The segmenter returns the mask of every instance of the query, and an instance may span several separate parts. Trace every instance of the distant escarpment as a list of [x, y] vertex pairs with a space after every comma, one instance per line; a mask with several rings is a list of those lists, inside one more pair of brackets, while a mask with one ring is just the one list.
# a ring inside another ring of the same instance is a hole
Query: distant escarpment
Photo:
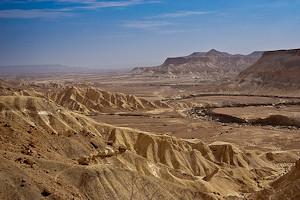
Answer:
[[247, 85], [252, 86], [256, 85], [261, 86], [274, 87], [278, 88], [282, 87], [286, 88], [287, 87], [298, 87], [299, 89], [300, 83], [300, 49], [294, 49], [290, 50], [285, 50], [271, 51], [265, 52], [261, 58], [254, 64], [239, 74], [239, 83], [242, 85]]
[[153, 67], [142, 67], [134, 68], [132, 71], [133, 74], [141, 74], [164, 75], [174, 76], [185, 75], [191, 75], [196, 78], [203, 79], [219, 79], [234, 76], [254, 63], [259, 59], [263, 52], [254, 52], [248, 55], [242, 55], [238, 54], [234, 55], [224, 52], [220, 52], [213, 49], [207, 52], [195, 52], [190, 55], [182, 57], [167, 58], [163, 64], [159, 66]]

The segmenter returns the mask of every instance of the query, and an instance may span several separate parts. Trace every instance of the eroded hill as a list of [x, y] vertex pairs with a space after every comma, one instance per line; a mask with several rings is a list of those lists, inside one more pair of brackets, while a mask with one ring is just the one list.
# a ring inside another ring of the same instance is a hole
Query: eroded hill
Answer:
[[71, 86], [72, 87], [65, 87], [61, 89], [52, 89], [46, 93], [47, 98], [51, 99], [58, 104], [72, 110], [75, 110], [86, 113], [97, 112], [120, 111], [146, 110], [161, 108], [168, 108], [168, 105], [162, 102], [158, 101], [151, 101], [131, 95], [120, 93], [114, 93], [90, 87], [86, 88], [75, 87]]
[[[86, 116], [74, 112], [44, 98], [25, 96], [0, 96], [0, 121], [1, 141], [0, 150], [1, 157], [0, 168], [0, 198], [19, 199], [39, 199], [43, 197], [54, 199], [192, 199], [223, 199], [233, 197], [242, 199], [249, 194], [262, 189], [287, 170], [269, 157], [266, 153], [254, 150], [247, 150], [226, 142], [215, 142], [207, 145], [198, 139], [182, 139], [164, 135], [159, 135], [128, 128], [120, 128], [95, 121]], [[278, 152], [272, 156], [280, 159], [282, 153]], [[296, 161], [297, 156], [293, 154], [290, 164]]]
[[27, 85], [23, 86], [19, 81], [14, 85], [13, 85], [5, 81], [0, 81], [0, 95], [7, 96], [25, 96], [40, 97], [54, 102], [71, 110], [80, 112], [85, 114], [89, 114], [101, 112], [112, 112], [133, 111], [144, 110], [165, 109], [170, 107], [167, 104], [158, 100], [152, 101], [132, 95], [122, 93], [105, 91], [97, 88], [88, 86], [72, 86], [61, 84], [56, 84], [38, 85], [35, 89], [31, 85]]

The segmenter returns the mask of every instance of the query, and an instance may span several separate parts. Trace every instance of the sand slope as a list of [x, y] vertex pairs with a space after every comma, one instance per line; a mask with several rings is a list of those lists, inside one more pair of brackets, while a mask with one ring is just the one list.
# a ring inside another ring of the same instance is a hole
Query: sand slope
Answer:
[[288, 199], [292, 200], [296, 199], [300, 199], [300, 160], [296, 161], [296, 165], [292, 168], [290, 172], [281, 177], [272, 183], [270, 188], [264, 190], [257, 193], [250, 198], [252, 199], [259, 199], [257, 200], [264, 199], [268, 199], [277, 200]]
[[86, 113], [95, 112], [105, 112], [115, 110], [128, 110], [126, 111], [135, 110], [147, 110], [159, 108], [167, 108], [168, 106], [163, 103], [158, 101], [154, 102], [141, 98], [139, 98], [133, 95], [129, 95], [121, 93], [113, 93], [90, 87], [91, 88], [68, 87], [64, 87], [66, 88], [52, 90], [47, 93], [46, 96], [58, 104], [70, 109], [75, 110]]

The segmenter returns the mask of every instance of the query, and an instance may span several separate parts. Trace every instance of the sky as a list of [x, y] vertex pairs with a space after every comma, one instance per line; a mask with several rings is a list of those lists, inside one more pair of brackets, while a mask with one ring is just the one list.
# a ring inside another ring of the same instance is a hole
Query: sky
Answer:
[[246, 54], [259, 50], [268, 50], [300, 48], [300, 0], [0, 0], [0, 65], [61, 64], [65, 65], [108, 69], [127, 68], [146, 66], [152, 66], [160, 64], [168, 57], [182, 56], [198, 51], [206, 51], [214, 49], [231, 53], [239, 53]]

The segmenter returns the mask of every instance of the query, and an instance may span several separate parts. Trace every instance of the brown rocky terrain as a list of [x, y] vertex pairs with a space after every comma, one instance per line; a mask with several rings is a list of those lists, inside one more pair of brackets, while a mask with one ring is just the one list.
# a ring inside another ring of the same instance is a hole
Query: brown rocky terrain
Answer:
[[207, 52], [196, 52], [184, 57], [167, 58], [164, 63], [160, 66], [154, 67], [148, 67], [136, 68], [131, 71], [135, 74], [148, 73], [156, 75], [172, 75], [176, 76], [181, 75], [190, 75], [195, 76], [195, 78], [203, 79], [222, 78], [230, 76], [234, 76], [254, 63], [260, 58], [262, 52], [254, 52], [248, 55], [233, 55], [228, 53], [222, 52], [213, 49]]
[[270, 187], [262, 191], [258, 192], [250, 198], [253, 199], [258, 199], [256, 200], [270, 199], [278, 200], [285, 199], [299, 199], [300, 197], [300, 160], [298, 160], [295, 165], [290, 172], [276, 180], [276, 181], [272, 183]]
[[41, 97], [54, 102], [71, 110], [76, 111], [87, 114], [91, 114], [97, 112], [127, 111], [148, 110], [169, 108], [168, 105], [158, 100], [154, 101], [147, 100], [136, 96], [122, 93], [114, 92], [110, 92], [92, 87], [71, 86], [67, 85], [67, 86], [59, 84], [52, 84], [52, 83], [38, 87], [35, 89], [29, 85], [21, 86], [14, 86], [3, 80], [0, 84], [0, 94], [6, 96], [26, 96]]
[[293, 87], [299, 88], [300, 82], [300, 49], [294, 49], [290, 50], [282, 50], [265, 52], [261, 58], [254, 64], [240, 73], [239, 76], [239, 80], [241, 85], [256, 85], [269, 87], [274, 88], [281, 88], [281, 89], [285, 88], [287, 89]]
[[75, 110], [86, 113], [99, 112], [108, 112], [113, 110], [118, 111], [148, 110], [160, 108], [168, 108], [168, 105], [162, 102], [158, 101], [150, 101], [143, 98], [139, 98], [135, 96], [121, 93], [114, 93], [90, 87], [88, 88], [82, 88], [72, 86], [68, 87], [65, 87], [61, 89], [52, 89], [46, 93], [47, 98], [51, 99], [58, 104], [70, 109]]
[[[182, 139], [164, 135], [160, 136], [128, 128], [119, 128], [106, 124], [97, 122], [83, 115], [75, 113], [42, 98], [23, 96], [0, 96], [1, 124], [1, 135], [0, 194], [1, 199], [38, 199], [45, 197], [52, 199], [181, 199], [208, 199], [241, 198], [261, 188], [283, 173], [283, 169], [275, 162], [271, 160], [263, 152], [246, 150], [230, 143], [218, 142], [207, 144], [198, 139]], [[295, 162], [295, 154], [289, 162]]]

